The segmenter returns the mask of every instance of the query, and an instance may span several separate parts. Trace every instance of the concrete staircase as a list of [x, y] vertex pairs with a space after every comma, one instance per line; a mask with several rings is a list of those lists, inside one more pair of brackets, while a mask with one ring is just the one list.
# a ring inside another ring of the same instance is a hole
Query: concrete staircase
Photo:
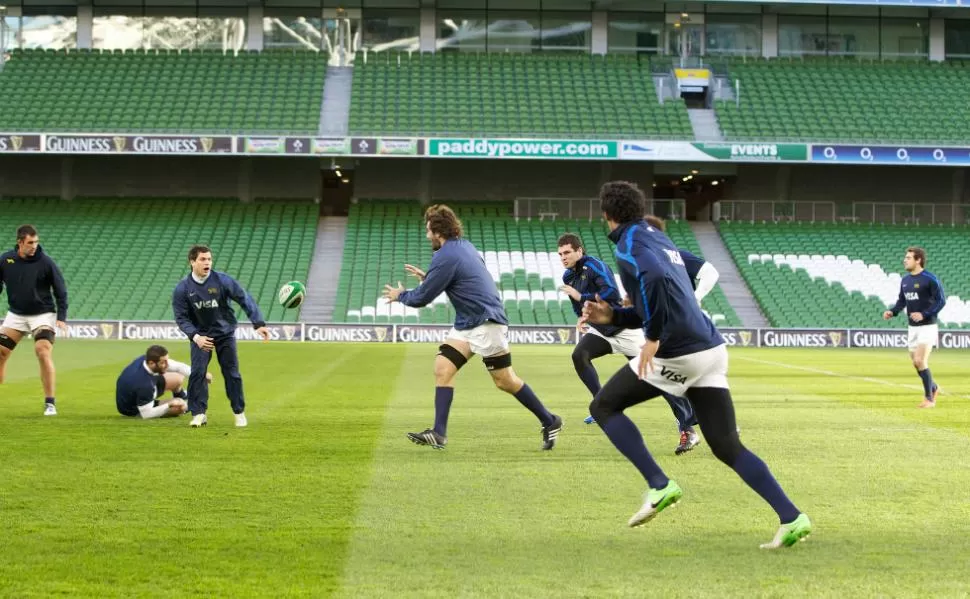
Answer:
[[696, 140], [701, 141], [723, 141], [724, 137], [719, 125], [714, 109], [687, 109], [688, 114]]
[[307, 297], [301, 309], [300, 317], [304, 322], [321, 323], [332, 322], [337, 286], [340, 275], [348, 218], [327, 216], [319, 219], [314, 252], [307, 282]]
[[740, 274], [730, 254], [714, 224], [710, 222], [691, 222], [690, 225], [698, 242], [704, 259], [717, 269], [719, 276], [718, 283], [725, 294], [727, 300], [738, 316], [745, 327], [766, 327], [771, 326], [761, 311], [759, 306]]
[[349, 67], [341, 67], [329, 66], [326, 74], [320, 112], [320, 122], [318, 135], [325, 137], [346, 137], [349, 127], [349, 119], [351, 95], [353, 78], [353, 69]]

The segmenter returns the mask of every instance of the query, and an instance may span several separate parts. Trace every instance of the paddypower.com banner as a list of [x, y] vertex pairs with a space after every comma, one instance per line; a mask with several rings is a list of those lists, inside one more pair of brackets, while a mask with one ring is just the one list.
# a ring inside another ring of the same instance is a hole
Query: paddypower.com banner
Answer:
[[490, 158], [536, 158], [559, 159], [614, 159], [619, 157], [617, 141], [530, 140], [518, 139], [440, 139], [433, 138], [428, 140], [427, 155], [433, 157]]

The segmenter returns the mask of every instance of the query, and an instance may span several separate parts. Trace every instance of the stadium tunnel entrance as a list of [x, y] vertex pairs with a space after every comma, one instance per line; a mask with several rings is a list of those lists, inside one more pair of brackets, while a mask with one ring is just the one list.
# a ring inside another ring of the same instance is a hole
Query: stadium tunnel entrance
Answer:
[[347, 216], [354, 192], [355, 170], [352, 164], [341, 164], [333, 160], [328, 167], [321, 169], [320, 216]]
[[[673, 200], [682, 200], [684, 208], [684, 217], [688, 220], [710, 220], [713, 204], [730, 196], [730, 188], [736, 181], [737, 175], [735, 169], [719, 167], [722, 165], [709, 165], [685, 166], [673, 164], [666, 166], [659, 163], [655, 165], [652, 187], [655, 210], [661, 218], [669, 218], [675, 215], [669, 213], [680, 203]], [[666, 210], [669, 214], [661, 214]]]

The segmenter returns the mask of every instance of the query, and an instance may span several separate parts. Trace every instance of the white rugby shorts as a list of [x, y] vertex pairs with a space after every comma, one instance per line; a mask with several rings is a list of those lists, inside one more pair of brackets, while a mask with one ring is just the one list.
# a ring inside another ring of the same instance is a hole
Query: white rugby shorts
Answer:
[[[663, 391], [679, 397], [686, 397], [686, 390], [693, 387], [710, 387], [728, 389], [727, 373], [728, 369], [728, 354], [726, 345], [722, 344], [710, 349], [673, 358], [653, 358], [653, 371], [648, 371], [645, 381]], [[627, 364], [638, 374], [640, 359], [639, 354]]]
[[508, 327], [494, 322], [488, 322], [472, 329], [459, 331], [453, 327], [449, 332], [446, 339], [454, 339], [463, 341], [468, 343], [472, 352], [486, 358], [504, 354], [509, 352]]
[[27, 316], [15, 314], [12, 312], [8, 312], [2, 323], [2, 327], [20, 332], [26, 335], [31, 334], [35, 331], [41, 328], [48, 328], [56, 331], [56, 313], [47, 313], [36, 315]]
[[645, 341], [645, 337], [642, 329], [624, 329], [620, 331], [612, 337], [606, 336], [591, 326], [588, 333], [589, 334], [595, 335], [607, 341], [610, 345], [613, 353], [625, 356], [638, 356]]
[[928, 345], [932, 348], [938, 346], [939, 331], [938, 324], [929, 324], [920, 326], [908, 326], [908, 345], [910, 351], [915, 351], [919, 345]]

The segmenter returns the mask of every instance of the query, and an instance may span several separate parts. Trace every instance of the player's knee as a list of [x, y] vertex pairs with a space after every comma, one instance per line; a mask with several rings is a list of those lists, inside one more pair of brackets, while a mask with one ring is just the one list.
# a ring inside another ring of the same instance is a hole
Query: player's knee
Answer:
[[46, 360], [50, 359], [52, 354], [52, 345], [48, 342], [44, 342], [47, 340], [38, 340], [35, 344], [34, 349], [35, 354], [39, 359]]
[[723, 436], [707, 436], [706, 439], [710, 447], [712, 452], [718, 460], [729, 466], [733, 467], [741, 453], [743, 448], [736, 430], [732, 430]]
[[440, 345], [438, 353], [435, 361], [434, 374], [437, 380], [445, 379], [449, 379], [455, 375], [468, 361], [464, 354], [453, 346], [446, 343]]
[[592, 364], [591, 355], [587, 350], [577, 347], [572, 353], [572, 361], [577, 372], [581, 371]]
[[515, 394], [523, 387], [524, 383], [514, 372], [511, 368], [505, 368], [497, 374], [493, 374], [493, 382], [498, 389], [510, 394]]
[[17, 341], [13, 339], [4, 333], [0, 333], [0, 360], [5, 360], [8, 355], [17, 347]]
[[614, 403], [608, 395], [603, 393], [602, 389], [596, 395], [590, 403], [588, 409], [590, 415], [599, 423], [604, 423], [613, 415], [618, 412]]

